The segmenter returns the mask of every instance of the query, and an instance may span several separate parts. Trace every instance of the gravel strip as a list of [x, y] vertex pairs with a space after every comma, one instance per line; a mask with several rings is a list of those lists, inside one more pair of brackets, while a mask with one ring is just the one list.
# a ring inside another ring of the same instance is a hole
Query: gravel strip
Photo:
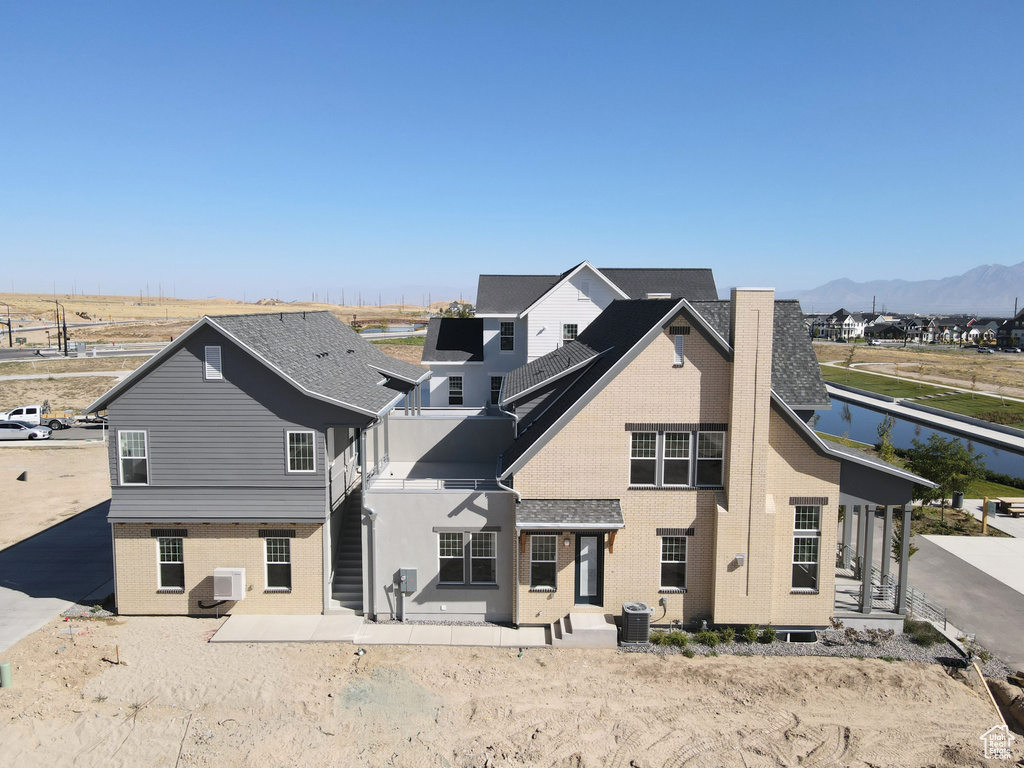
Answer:
[[[848, 641], [842, 630], [826, 630], [817, 632], [818, 641], [813, 643], [780, 642], [766, 643], [756, 642], [752, 643], [742, 642], [722, 643], [713, 648], [697, 643], [691, 633], [689, 647], [696, 655], [707, 656], [728, 654], [732, 655], [776, 657], [791, 656], [811, 656], [845, 658], [875, 658], [890, 661], [911, 661], [957, 667], [963, 667], [964, 661], [962, 656], [949, 642], [938, 642], [929, 647], [917, 645], [904, 635], [896, 635], [875, 645], [865, 639]], [[680, 647], [649, 644], [639, 644], [620, 647], [623, 652], [644, 652], [668, 655], [681, 654], [686, 650]], [[1004, 679], [1013, 672], [1000, 660], [993, 657], [984, 663], [976, 659], [983, 673], [989, 677]]]

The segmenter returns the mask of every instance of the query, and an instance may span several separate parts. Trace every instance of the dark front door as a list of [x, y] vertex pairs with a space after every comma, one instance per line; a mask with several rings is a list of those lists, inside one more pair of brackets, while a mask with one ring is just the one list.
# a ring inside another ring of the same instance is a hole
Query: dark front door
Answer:
[[576, 579], [575, 604], [603, 605], [603, 565], [604, 533], [599, 534], [578, 534], [576, 538], [576, 560], [575, 573]]

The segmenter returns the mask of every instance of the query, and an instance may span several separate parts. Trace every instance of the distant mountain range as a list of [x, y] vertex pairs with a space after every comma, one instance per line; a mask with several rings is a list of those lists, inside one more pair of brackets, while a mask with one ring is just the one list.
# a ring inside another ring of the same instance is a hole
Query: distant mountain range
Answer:
[[805, 313], [816, 312], [832, 312], [842, 307], [850, 311], [870, 311], [873, 304], [878, 311], [884, 311], [930, 314], [963, 313], [985, 316], [1011, 316], [1017, 299], [1024, 308], [1024, 261], [1014, 266], [992, 265], [979, 266], [961, 275], [939, 279], [915, 281], [897, 280], [879, 280], [859, 283], [844, 277], [810, 290], [778, 291], [778, 298], [798, 298]]

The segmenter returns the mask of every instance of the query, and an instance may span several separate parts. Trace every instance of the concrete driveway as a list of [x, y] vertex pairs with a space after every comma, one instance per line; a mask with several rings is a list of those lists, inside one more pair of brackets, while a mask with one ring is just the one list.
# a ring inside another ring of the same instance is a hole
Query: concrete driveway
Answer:
[[113, 569], [110, 527], [105, 520], [110, 506], [108, 500], [6, 549], [0, 551], [0, 653], [41, 627], [71, 605], [87, 597], [94, 597], [97, 603], [113, 591]]

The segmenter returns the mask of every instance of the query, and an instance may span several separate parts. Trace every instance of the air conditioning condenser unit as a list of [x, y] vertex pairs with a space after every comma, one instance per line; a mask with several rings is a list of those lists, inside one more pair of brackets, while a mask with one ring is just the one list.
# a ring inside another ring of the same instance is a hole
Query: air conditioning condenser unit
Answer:
[[214, 600], [223, 601], [238, 601], [244, 599], [245, 593], [245, 568], [215, 568], [213, 578]]

